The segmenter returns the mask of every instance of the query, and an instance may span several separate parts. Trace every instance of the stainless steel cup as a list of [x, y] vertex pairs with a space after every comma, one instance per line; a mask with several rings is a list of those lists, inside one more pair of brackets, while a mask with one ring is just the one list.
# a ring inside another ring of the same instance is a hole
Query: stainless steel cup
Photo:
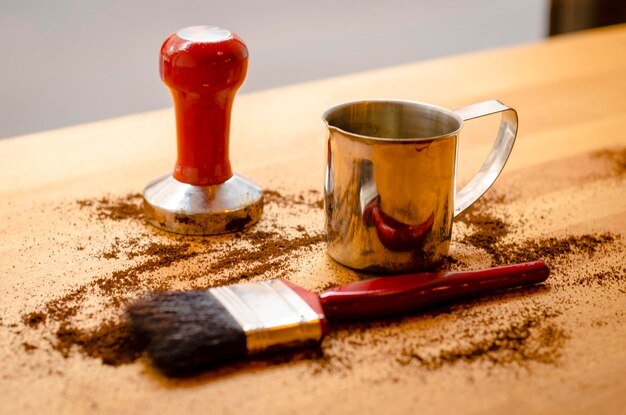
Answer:
[[[352, 268], [374, 272], [404, 272], [425, 269], [440, 263], [448, 253], [453, 219], [485, 193], [500, 174], [513, 147], [518, 127], [517, 112], [496, 100], [483, 102], [452, 111], [438, 106], [413, 101], [371, 100], [345, 103], [330, 108], [322, 115], [329, 129], [325, 189], [325, 203], [328, 252], [336, 261]], [[500, 112], [502, 117], [495, 143], [480, 170], [464, 188], [455, 193], [457, 144], [464, 121]]]

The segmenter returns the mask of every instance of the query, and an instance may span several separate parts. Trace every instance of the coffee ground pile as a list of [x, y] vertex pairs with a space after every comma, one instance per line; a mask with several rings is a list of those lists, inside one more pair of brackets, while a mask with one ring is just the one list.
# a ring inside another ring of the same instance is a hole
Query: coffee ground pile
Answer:
[[462, 242], [485, 251], [491, 258], [493, 266], [500, 266], [510, 264], [541, 260], [548, 261], [570, 254], [579, 254], [593, 255], [601, 246], [612, 243], [621, 237], [608, 232], [600, 234], [586, 234], [574, 236], [539, 238], [513, 243], [502, 243], [503, 239], [512, 232], [513, 227], [524, 227], [523, 221], [517, 224], [506, 221], [493, 213], [493, 207], [505, 203], [505, 197], [492, 192], [480, 199], [457, 219], [472, 229], [471, 233], [463, 238]]
[[609, 149], [598, 151], [593, 153], [593, 157], [600, 159], [608, 160], [612, 165], [614, 173], [619, 176], [622, 176], [626, 174], [626, 148], [619, 148], [617, 149]]
[[[519, 315], [500, 326], [484, 318], [475, 326], [479, 333], [466, 340], [453, 345], [443, 347], [434, 353], [427, 351], [421, 351], [419, 347], [405, 347], [397, 360], [400, 365], [407, 365], [415, 362], [428, 369], [438, 369], [444, 365], [461, 361], [472, 362], [479, 359], [483, 359], [493, 364], [501, 364], [537, 362], [547, 364], [556, 364], [561, 354], [561, 348], [568, 336], [563, 330], [550, 320], [560, 314], [552, 310], [536, 308], [526, 308]], [[438, 341], [444, 344], [446, 339], [442, 337]]]
[[513, 224], [507, 222], [492, 213], [493, 206], [504, 202], [504, 198], [492, 194], [480, 200], [457, 219], [473, 229], [472, 233], [463, 238], [462, 242], [485, 251], [491, 256], [493, 266], [498, 266], [540, 260], [549, 261], [567, 255], [580, 253], [590, 255], [597, 251], [600, 247], [615, 241], [620, 236], [607, 232], [600, 234], [586, 234], [575, 236], [539, 238], [516, 243], [502, 243], [503, 239], [510, 234]]
[[[145, 258], [141, 263], [96, 278], [90, 283], [77, 287], [62, 297], [47, 302], [43, 309], [25, 314], [23, 320], [24, 324], [34, 329], [47, 322], [58, 324], [52, 348], [67, 358], [73, 348], [87, 356], [101, 359], [104, 364], [116, 366], [132, 362], [142, 355], [144, 345], [132, 334], [123, 318], [118, 317], [104, 321], [93, 329], [79, 329], [73, 321], [89, 293], [102, 297], [110, 307], [119, 310], [142, 288], [151, 291], [171, 289], [168, 282], [152, 277], [152, 272], [198, 256], [215, 254], [219, 249], [221, 255], [201, 271], [188, 269], [176, 275], [192, 289], [208, 288], [215, 285], [231, 284], [259, 276], [284, 276], [287, 272], [284, 259], [297, 250], [309, 248], [324, 241], [323, 234], [311, 235], [299, 227], [295, 238], [280, 237], [280, 232], [260, 230], [240, 232], [232, 240], [213, 243], [188, 237], [177, 236], [173, 243], [141, 243], [141, 238], [115, 239], [110, 249], [101, 255], [106, 259], [126, 259]], [[477, 322], [482, 331], [455, 345], [438, 348], [435, 352], [424, 352], [414, 347], [405, 347], [398, 352], [397, 362], [402, 365], [416, 362], [428, 369], [435, 369], [459, 361], [471, 362], [480, 359], [496, 364], [530, 361], [552, 364], [556, 363], [567, 334], [550, 320], [559, 314], [532, 310], [525, 313], [521, 320], [493, 326], [486, 321]], [[495, 264], [512, 263], [541, 258], [555, 258], [577, 252], [591, 253], [600, 245], [613, 242], [616, 237], [610, 234], [557, 238], [504, 245], [497, 250], [492, 246], [508, 234], [511, 225], [491, 215], [487, 207], [503, 201], [501, 197], [493, 196], [471, 208], [466, 216], [476, 230], [463, 241], [486, 250], [492, 257]], [[136, 195], [129, 195], [119, 199], [105, 198], [88, 203], [81, 200], [80, 207], [92, 207], [98, 220], [141, 220], [140, 206], [130, 207], [131, 203], [139, 204]], [[351, 367], [343, 352], [333, 353], [331, 346], [326, 354], [298, 353], [268, 360], [268, 364], [284, 363], [286, 359], [315, 361], [313, 369], [316, 373], [332, 370], [344, 370]], [[266, 200], [267, 205], [318, 207], [317, 203], [306, 202], [303, 196], [283, 198], [278, 192], [271, 192]], [[204, 276], [235, 268], [245, 265], [239, 272], [228, 272], [218, 283], [196, 284]], [[343, 342], [342, 336], [330, 334], [325, 343]], [[237, 242], [245, 242], [250, 247], [242, 248], [237, 246]], [[397, 330], [390, 338], [398, 337]], [[342, 328], [350, 333], [350, 328]]]
[[142, 206], [140, 202], [143, 196], [139, 193], [131, 193], [122, 198], [115, 198], [105, 197], [94, 200], [85, 199], [76, 201], [81, 208], [94, 208], [94, 211], [98, 219], [118, 221], [136, 218], [142, 215]]
[[[299, 224], [287, 225], [282, 220], [286, 210], [291, 216], [317, 214], [322, 216], [323, 201], [319, 192], [311, 190], [297, 195], [284, 195], [274, 190], [264, 193], [266, 208], [262, 222], [238, 234], [206, 238], [170, 235], [145, 226], [142, 215], [140, 194], [79, 200], [78, 205], [91, 219], [90, 223], [103, 224], [125, 221], [136, 229], [127, 236], [112, 238], [110, 245], [100, 253], [100, 259], [118, 264], [115, 270], [106, 272], [22, 315], [22, 323], [32, 330], [45, 330], [52, 333], [50, 348], [67, 358], [75, 351], [113, 366], [130, 363], [142, 355], [144, 345], [132, 335], [123, 317], [126, 304], [150, 292], [175, 289], [201, 289], [238, 282], [289, 276], [300, 265], [294, 260], [323, 252], [325, 238], [321, 228], [310, 230]], [[296, 361], [308, 361], [313, 373], [346, 372], [366, 359], [393, 359], [400, 367], [416, 365], [428, 370], [436, 370], [451, 364], [481, 362], [496, 365], [557, 364], [569, 335], [559, 322], [559, 317], [567, 305], [557, 298], [560, 310], [531, 302], [519, 312], [511, 314], [498, 309], [501, 301], [512, 298], [524, 302], [524, 295], [547, 289], [543, 286], [492, 295], [449, 307], [444, 307], [413, 317], [338, 327], [327, 336], [321, 350], [311, 350], [259, 358], [233, 366], [283, 364]], [[509, 201], [493, 189], [457, 219], [468, 231], [454, 238], [453, 242], [486, 252], [493, 266], [541, 259], [548, 261], [553, 271], [548, 287], [573, 286], [588, 289], [617, 284], [621, 290], [626, 280], [624, 267], [614, 267], [580, 275], [573, 281], [559, 279], [561, 268], [575, 256], [600, 256], [608, 249], [621, 248], [621, 236], [611, 232], [530, 239], [524, 239], [524, 222], [510, 220], [503, 209]], [[447, 315], [466, 324], [442, 326], [436, 335], [411, 335], [413, 327], [431, 320], [436, 321]], [[451, 254], [440, 268], [457, 269], [468, 266]], [[622, 160], [615, 152], [592, 155], [620, 167]], [[23, 342], [23, 349], [30, 352], [42, 346]], [[375, 345], [377, 352], [360, 357], [359, 349], [372, 350]], [[316, 287], [320, 292], [334, 284], [329, 282]], [[614, 175], [619, 176], [624, 169], [616, 167]], [[520, 237], [514, 242], [509, 241], [511, 235]], [[103, 309], [110, 316], [102, 319]]]
[[82, 330], [66, 322], [62, 323], [56, 333], [57, 342], [52, 347], [67, 358], [73, 347], [77, 347], [81, 353], [92, 358], [100, 358], [103, 364], [115, 366], [133, 362], [142, 355], [145, 346], [130, 330], [126, 322], [106, 321], [93, 330]]
[[[104, 364], [116, 366], [134, 361], [142, 354], [143, 346], [131, 333], [123, 316], [123, 309], [127, 303], [143, 293], [172, 289], [172, 280], [164, 280], [157, 275], [157, 271], [198, 257], [211, 260], [200, 267], [186, 267], [175, 275], [176, 282], [184, 282], [187, 289], [205, 289], [218, 285], [231, 284], [265, 275], [272, 278], [283, 276], [291, 269], [285, 263], [285, 258], [297, 251], [306, 251], [326, 240], [322, 233], [310, 234], [301, 225], [294, 228], [295, 237], [282, 236], [289, 229], [282, 229], [275, 218], [269, 217], [273, 231], [250, 229], [230, 237], [226, 236], [207, 238], [168, 235], [168, 242], [145, 242], [157, 239], [160, 232], [144, 232], [124, 240], [116, 236], [109, 248], [100, 255], [102, 259], [132, 261], [140, 258], [139, 262], [95, 278], [88, 283], [78, 286], [62, 296], [46, 302], [41, 309], [25, 313], [22, 317], [23, 324], [33, 330], [47, 324], [56, 328], [50, 347], [67, 358], [74, 347], [86, 356], [101, 359]], [[108, 197], [91, 200], [81, 200], [77, 202], [81, 209], [89, 209], [90, 216], [100, 222], [125, 220], [138, 222], [143, 225], [141, 195], [130, 194], [119, 198]], [[74, 321], [91, 296], [98, 297], [105, 306], [117, 312], [117, 316], [102, 322], [94, 329], [79, 328]], [[271, 191], [264, 195], [266, 206], [317, 208], [321, 206], [318, 192], [310, 191], [305, 195], [283, 197], [279, 192]], [[24, 345], [24, 349], [30, 349], [30, 345]]]

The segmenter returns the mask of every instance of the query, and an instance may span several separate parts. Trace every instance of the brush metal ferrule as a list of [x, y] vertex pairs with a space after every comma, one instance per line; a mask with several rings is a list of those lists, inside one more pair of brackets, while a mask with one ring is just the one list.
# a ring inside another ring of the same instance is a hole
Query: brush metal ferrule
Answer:
[[212, 288], [208, 291], [218, 300], [241, 326], [246, 336], [248, 354], [255, 354], [274, 349], [295, 347], [313, 343], [319, 343], [322, 338], [322, 328], [320, 317], [315, 310], [296, 293], [279, 279]]

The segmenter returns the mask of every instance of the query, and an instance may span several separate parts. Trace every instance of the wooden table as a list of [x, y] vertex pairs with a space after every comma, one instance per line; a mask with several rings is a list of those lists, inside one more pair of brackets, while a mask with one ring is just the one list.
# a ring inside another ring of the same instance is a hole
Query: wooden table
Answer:
[[[133, 298], [163, 282], [171, 289], [231, 282], [235, 271], [210, 267], [238, 247], [255, 249], [245, 235], [208, 238], [179, 238], [146, 226], [135, 213], [113, 219], [105, 207], [126, 200], [134, 207], [139, 200], [129, 194], [140, 192], [148, 181], [172, 168], [175, 148], [174, 118], [170, 109], [130, 116], [0, 141], [0, 413], [422, 413], [623, 413], [626, 403], [626, 184], [624, 170], [626, 105], [626, 26], [549, 39], [542, 43], [434, 60], [239, 96], [233, 114], [231, 158], [236, 169], [285, 197], [269, 199], [262, 222], [252, 231], [277, 231], [287, 238], [323, 235], [323, 211], [315, 206], [322, 190], [325, 130], [319, 114], [334, 103], [365, 98], [393, 98], [426, 101], [453, 108], [496, 97], [520, 112], [520, 134], [506, 169], [479, 210], [507, 222], [510, 230], [495, 246], [521, 246], [527, 241], [555, 241], [570, 250], [548, 258], [554, 272], [546, 287], [496, 295], [430, 313], [372, 324], [340, 327], [323, 342], [322, 353], [297, 354], [281, 360], [275, 358], [255, 360], [185, 380], [168, 380], [151, 369], [147, 358], [115, 367], [85, 355], [77, 345], [65, 350], [65, 357], [54, 348], [62, 321], [86, 331], [121, 313], [99, 284], [120, 276], [114, 272], [131, 269], [138, 285], [125, 297]], [[355, 273], [331, 262], [319, 238], [301, 248], [294, 247], [271, 259], [284, 265], [250, 275], [249, 280], [271, 278], [285, 271], [291, 280], [313, 290], [359, 278]], [[468, 180], [481, 163], [491, 144], [495, 120], [470, 123], [462, 135], [459, 159], [459, 183]], [[451, 252], [452, 268], [466, 269], [492, 265], [494, 258], [467, 241], [476, 229], [468, 219], [456, 223]], [[153, 258], [141, 248], [153, 243], [183, 246], [198, 255], [156, 266], [144, 265]], [[39, 322], [36, 312], [50, 309], [64, 295], [61, 307], [72, 314], [66, 321], [51, 315]], [[571, 236], [608, 237], [608, 241], [585, 248], [577, 245]], [[180, 276], [195, 272], [193, 282]], [[523, 333], [509, 337], [515, 327]]]

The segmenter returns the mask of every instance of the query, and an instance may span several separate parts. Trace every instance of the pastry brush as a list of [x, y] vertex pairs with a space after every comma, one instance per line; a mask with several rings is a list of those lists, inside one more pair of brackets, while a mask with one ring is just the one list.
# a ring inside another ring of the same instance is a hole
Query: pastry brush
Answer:
[[224, 363], [260, 353], [319, 344], [327, 333], [329, 323], [369, 320], [408, 313], [495, 290], [543, 282], [549, 277], [549, 268], [544, 262], [538, 261], [501, 267], [473, 271], [451, 272], [430, 272], [373, 278], [330, 289], [318, 295], [283, 279], [278, 279], [218, 287], [200, 291], [177, 291], [160, 293], [134, 303], [127, 310], [132, 330], [146, 342], [147, 352], [155, 366], [168, 376], [187, 376]]

